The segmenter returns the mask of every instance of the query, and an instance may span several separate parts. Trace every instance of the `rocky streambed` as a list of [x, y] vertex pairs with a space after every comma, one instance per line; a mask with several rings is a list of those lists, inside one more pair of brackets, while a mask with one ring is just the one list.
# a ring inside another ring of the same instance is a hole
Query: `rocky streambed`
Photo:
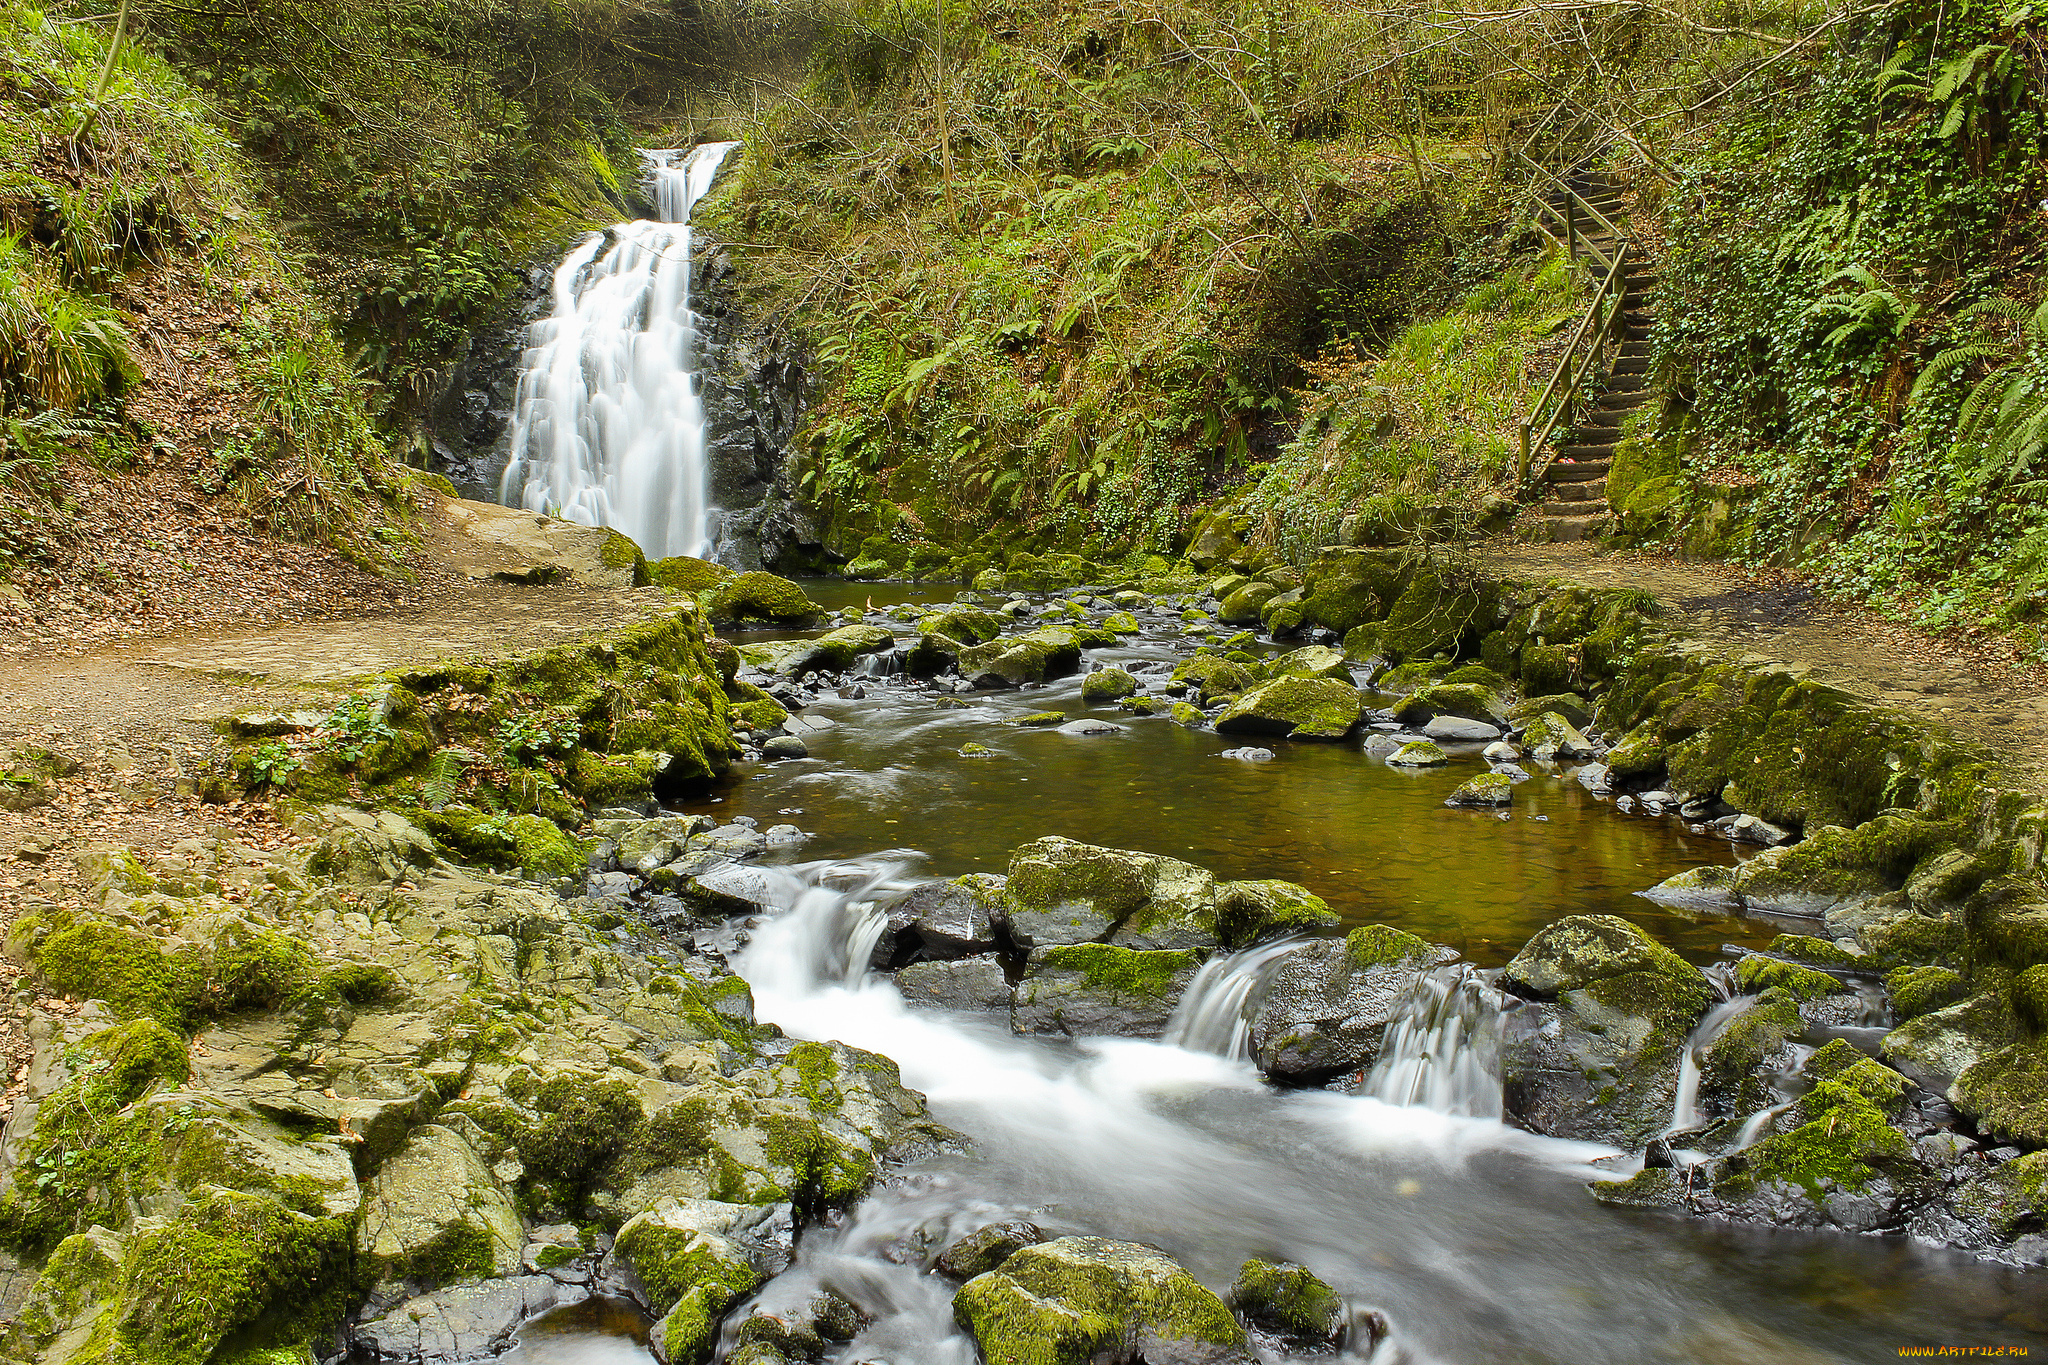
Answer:
[[1483, 582], [1393, 554], [1330, 550], [1304, 573], [1174, 575], [1015, 593], [993, 579], [951, 601], [822, 611], [793, 583], [668, 560], [647, 570], [679, 594], [665, 619], [573, 649], [395, 673], [320, 711], [233, 717], [238, 757], [217, 778], [290, 802], [301, 845], [269, 851], [222, 841], [88, 853], [93, 896], [26, 916], [8, 948], [76, 1009], [41, 1015], [31, 1097], [9, 1124], [0, 1179], [11, 1359], [464, 1361], [507, 1349], [536, 1314], [591, 1301], [627, 1306], [516, 1347], [579, 1359], [644, 1349], [671, 1361], [1271, 1360], [1338, 1349], [1355, 1360], [1843, 1358], [1965, 1337], [2048, 1346], [2037, 1290], [2045, 1219], [2038, 807], [1937, 733], [1764, 664], [1720, 659], [1664, 634], [1630, 595]]

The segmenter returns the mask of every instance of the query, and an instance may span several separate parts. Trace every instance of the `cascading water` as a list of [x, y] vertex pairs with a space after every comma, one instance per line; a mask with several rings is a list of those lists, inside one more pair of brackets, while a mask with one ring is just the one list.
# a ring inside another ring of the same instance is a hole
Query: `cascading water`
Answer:
[[554, 272], [552, 312], [532, 327], [523, 360], [500, 501], [584, 524], [612, 526], [632, 538], [649, 557], [705, 554], [712, 545], [704, 414], [697, 378], [701, 338], [689, 303], [692, 266], [689, 214], [736, 143], [708, 143], [689, 150], [647, 151], [661, 221], [626, 222], [586, 238]]
[[1499, 1063], [1502, 999], [1478, 970], [1462, 963], [1431, 970], [1417, 979], [1401, 1012], [1386, 1028], [1380, 1057], [1360, 1092], [1389, 1104], [1422, 1107], [1441, 1113], [1499, 1120], [1504, 1108]]
[[1298, 938], [1285, 938], [1205, 963], [1176, 1006], [1162, 1040], [1168, 1044], [1232, 1059], [1250, 1058], [1250, 1029], [1261, 997], [1287, 954], [1301, 944]]

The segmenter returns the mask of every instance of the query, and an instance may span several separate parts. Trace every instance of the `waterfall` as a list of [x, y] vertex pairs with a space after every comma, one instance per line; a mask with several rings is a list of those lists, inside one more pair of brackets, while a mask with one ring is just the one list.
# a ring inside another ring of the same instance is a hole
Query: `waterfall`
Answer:
[[532, 326], [522, 364], [500, 501], [579, 523], [614, 527], [633, 539], [650, 558], [705, 554], [712, 543], [703, 408], [697, 376], [701, 338], [690, 310], [691, 246], [689, 211], [710, 187], [721, 162], [736, 143], [708, 143], [693, 149], [646, 151], [661, 220], [624, 223], [586, 238], [555, 270], [551, 312]]
[[1380, 1057], [1360, 1092], [1398, 1106], [1417, 1106], [1447, 1114], [1500, 1120], [1505, 1109], [1499, 1063], [1502, 998], [1473, 966], [1458, 964], [1433, 969], [1418, 978], [1396, 1017], [1387, 1025]]
[[1251, 1057], [1250, 1028], [1260, 1000], [1280, 968], [1281, 960], [1302, 942], [1298, 937], [1289, 937], [1209, 961], [1201, 969], [1173, 1011], [1162, 1042], [1235, 1060]]
[[1675, 1134], [1698, 1128], [1701, 1122], [1697, 1104], [1701, 1077], [1700, 1061], [1704, 1050], [1717, 1039], [1726, 1028], [1755, 1002], [1754, 996], [1736, 996], [1715, 1006], [1691, 1032], [1684, 1048], [1672, 1115], [1667, 1134]]

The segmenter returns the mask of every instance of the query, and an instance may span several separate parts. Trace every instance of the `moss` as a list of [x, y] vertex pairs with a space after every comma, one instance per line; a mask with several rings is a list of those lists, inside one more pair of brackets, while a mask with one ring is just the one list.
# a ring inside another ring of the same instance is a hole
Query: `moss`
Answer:
[[1190, 1358], [1206, 1358], [1220, 1347], [1243, 1352], [1248, 1339], [1221, 1300], [1162, 1255], [1148, 1248], [1090, 1238], [1066, 1238], [1018, 1251], [1001, 1269], [972, 1279], [954, 1296], [955, 1319], [972, 1333], [989, 1365], [1076, 1365], [1108, 1357], [1145, 1332], [1160, 1338], [1170, 1351], [1174, 1342], [1190, 1343]]
[[2009, 988], [2009, 993], [2015, 1015], [2029, 1029], [2037, 1034], [2048, 1033], [2048, 965], [2035, 965], [2015, 975]]
[[1204, 703], [1225, 696], [1239, 693], [1252, 684], [1253, 678], [1246, 669], [1216, 654], [1198, 654], [1178, 666], [1172, 676], [1174, 682], [1191, 685]]
[[152, 1019], [173, 1027], [183, 1027], [199, 998], [200, 967], [189, 955], [167, 955], [154, 937], [123, 926], [88, 919], [51, 932], [30, 950], [31, 960], [54, 992], [75, 998], [104, 1000], [119, 1017]]
[[698, 593], [713, 589], [735, 577], [735, 571], [707, 561], [687, 556], [676, 556], [650, 562], [647, 567], [650, 581], [654, 584], [673, 591]]
[[1902, 1022], [1933, 1012], [1966, 998], [1969, 988], [1960, 974], [1948, 968], [1930, 965], [1899, 967], [1886, 974], [1885, 983], [1892, 1000], [1895, 1016]]
[[1506, 806], [1512, 802], [1513, 781], [1508, 775], [1497, 773], [1485, 773], [1474, 777], [1461, 784], [1444, 803], [1450, 806]]
[[1088, 674], [1082, 681], [1081, 696], [1084, 703], [1097, 704], [1114, 701], [1133, 695], [1137, 689], [1136, 680], [1122, 668], [1106, 668]]
[[1184, 701], [1172, 703], [1167, 714], [1173, 722], [1187, 728], [1193, 729], [1205, 727], [1209, 718], [1197, 706]]
[[1047, 948], [1040, 960], [1044, 970], [1079, 973], [1087, 986], [1126, 995], [1164, 999], [1172, 992], [1177, 977], [1200, 964], [1201, 954], [1189, 951], [1145, 951], [1104, 944], [1079, 944]]
[[1136, 617], [1128, 611], [1119, 611], [1109, 615], [1102, 623], [1102, 628], [1120, 636], [1140, 634], [1142, 629]]
[[1625, 920], [1606, 915], [1568, 917], [1540, 930], [1506, 967], [1501, 978], [1502, 986], [1542, 1000], [1579, 988], [1609, 1008], [1648, 1017], [1671, 1029], [1695, 1019], [1712, 998], [1712, 990], [1702, 972]]
[[1047, 727], [1060, 725], [1067, 721], [1067, 713], [1060, 711], [1047, 710], [1029, 713], [1015, 718], [1007, 723], [1019, 727]]
[[1242, 694], [1214, 723], [1218, 732], [1284, 736], [1299, 739], [1340, 739], [1357, 725], [1365, 707], [1356, 687], [1329, 678], [1290, 676], [1263, 683]]
[[1217, 928], [1225, 946], [1235, 949], [1246, 947], [1283, 932], [1335, 928], [1340, 919], [1321, 898], [1293, 883], [1276, 880], [1223, 882], [1216, 889]]
[[587, 866], [590, 843], [568, 835], [556, 823], [537, 815], [491, 815], [474, 811], [413, 811], [414, 819], [461, 860], [492, 867], [523, 869], [527, 877], [544, 880], [581, 873]]
[[1837, 994], [1847, 993], [1851, 988], [1829, 973], [1758, 955], [1743, 958], [1737, 967], [1737, 982], [1745, 993], [1757, 993], [1769, 988], [1778, 988], [1796, 1000], [1806, 1002]]
[[1861, 937], [1873, 962], [1884, 966], [1961, 963], [1965, 955], [1966, 942], [1964, 926], [1953, 919], [1908, 914], [1873, 925], [1862, 931]]
[[1890, 1125], [1878, 1108], [1843, 1086], [1824, 1114], [1789, 1132], [1770, 1136], [1730, 1158], [1713, 1190], [1722, 1199], [1739, 1200], [1768, 1182], [1781, 1181], [1801, 1189], [1818, 1204], [1833, 1188], [1859, 1192], [1880, 1176], [1914, 1170], [1912, 1143]]
[[1867, 958], [1827, 940], [1801, 934], [1780, 934], [1773, 939], [1766, 949], [1770, 954], [1818, 966], [1867, 971], [1871, 965]]
[[449, 1226], [429, 1242], [419, 1247], [399, 1266], [392, 1267], [393, 1278], [433, 1287], [455, 1283], [467, 1279], [488, 1278], [495, 1268], [495, 1245], [490, 1229], [461, 1220]]
[[1354, 969], [1433, 959], [1438, 951], [1435, 946], [1417, 936], [1384, 924], [1371, 924], [1351, 930], [1345, 937], [1346, 959]]
[[1532, 695], [1562, 693], [1583, 685], [1581, 673], [1581, 651], [1570, 645], [1531, 645], [1522, 648], [1519, 661], [1519, 673], [1524, 689]]
[[1756, 1073], [1769, 1059], [1774, 1058], [1789, 1040], [1798, 1037], [1804, 1029], [1796, 1001], [1779, 991], [1765, 990], [1702, 1050], [1700, 1061], [1700, 1093], [1717, 1098], [1728, 1112], [1754, 1112], [1771, 1102], [1770, 1086]]
[[118, 1304], [95, 1323], [94, 1336], [152, 1365], [203, 1365], [228, 1334], [263, 1320], [274, 1335], [291, 1339], [334, 1327], [353, 1294], [348, 1220], [310, 1218], [263, 1197], [210, 1188], [198, 1191], [165, 1225], [133, 1235]]
[[956, 606], [941, 612], [924, 616], [918, 621], [917, 628], [920, 635], [939, 635], [949, 640], [967, 644], [980, 644], [995, 640], [1003, 634], [1003, 618], [982, 608]]
[[1951, 1095], [1958, 1107], [1975, 1118], [1981, 1128], [1998, 1136], [2031, 1147], [2048, 1146], [2048, 1044], [2037, 1039], [2005, 1047], [1975, 1062], [1958, 1076]]
[[1386, 759], [1390, 766], [1408, 767], [1441, 766], [1449, 761], [1439, 746], [1428, 740], [1419, 740], [1404, 744]]
[[809, 599], [798, 585], [773, 574], [756, 571], [741, 574], [717, 586], [705, 597], [705, 611], [713, 622], [766, 621], [782, 624], [800, 624], [812, 621], [823, 614], [823, 609]]
[[1496, 725], [1505, 724], [1506, 710], [1502, 692], [1474, 683], [1454, 683], [1446, 681], [1422, 686], [1397, 703], [1392, 709], [1395, 719], [1406, 725], [1420, 725], [1439, 715], [1461, 717]]
[[657, 780], [665, 771], [669, 762], [666, 755], [644, 752], [607, 756], [587, 749], [578, 749], [570, 765], [569, 788], [592, 810], [636, 804], [654, 798]]
[[580, 1187], [603, 1165], [619, 1153], [643, 1118], [638, 1093], [623, 1080], [574, 1074], [554, 1077], [541, 1085], [528, 1105], [538, 1117], [525, 1124], [515, 1138], [521, 1160], [531, 1174], [572, 1187]]
[[638, 1221], [623, 1230], [616, 1251], [631, 1264], [648, 1291], [650, 1304], [664, 1314], [694, 1290], [706, 1291], [704, 1306], [715, 1314], [758, 1287], [761, 1275], [744, 1259], [695, 1230], [670, 1227], [656, 1221]]
[[1304, 1266], [1253, 1259], [1244, 1262], [1227, 1296], [1228, 1303], [1249, 1321], [1300, 1342], [1333, 1340], [1345, 1325], [1344, 1299]]

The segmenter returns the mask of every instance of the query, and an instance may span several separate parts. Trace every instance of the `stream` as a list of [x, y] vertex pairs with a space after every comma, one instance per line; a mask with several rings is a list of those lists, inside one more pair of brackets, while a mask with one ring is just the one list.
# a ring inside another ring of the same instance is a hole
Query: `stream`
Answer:
[[[1302, 1262], [1390, 1330], [1342, 1359], [1395, 1362], [1725, 1362], [1729, 1365], [1871, 1361], [1934, 1346], [2048, 1350], [2048, 1302], [2039, 1277], [1905, 1242], [1704, 1223], [1596, 1203], [1585, 1182], [1634, 1169], [1608, 1149], [1538, 1137], [1503, 1124], [1485, 977], [1541, 927], [1567, 914], [1617, 913], [1702, 965], [1811, 923], [1676, 911], [1637, 894], [1673, 873], [1742, 855], [1674, 818], [1626, 817], [1563, 769], [1534, 764], [1506, 811], [1446, 809], [1444, 797], [1486, 765], [1476, 744], [1448, 745], [1449, 765], [1407, 772], [1367, 758], [1359, 742], [1274, 744], [1265, 762], [1223, 756], [1246, 741], [1083, 704], [1080, 673], [1039, 687], [954, 698], [873, 670], [794, 717], [808, 757], [742, 765], [685, 810], [801, 827], [809, 841], [769, 859], [779, 910], [755, 921], [732, 965], [752, 984], [759, 1018], [800, 1039], [834, 1039], [887, 1056], [970, 1148], [899, 1169], [851, 1211], [803, 1231], [793, 1267], [761, 1291], [764, 1305], [828, 1287], [860, 1308], [870, 1325], [825, 1357], [842, 1365], [974, 1365], [975, 1346], [953, 1323], [951, 1283], [922, 1269], [939, 1247], [993, 1220], [1026, 1217], [1047, 1231], [1153, 1242], [1219, 1290], [1250, 1255]], [[1301, 882], [1352, 924], [1384, 922], [1459, 950], [1463, 963], [1431, 973], [1388, 1032], [1384, 1059], [1355, 1093], [1275, 1088], [1243, 1057], [1243, 1011], [1273, 953], [1257, 948], [1206, 968], [1162, 1041], [1018, 1038], [998, 1019], [914, 1009], [867, 965], [885, 902], [925, 879], [1004, 870], [1012, 848], [1049, 834], [1187, 859], [1226, 877]], [[650, 155], [663, 218], [590, 236], [557, 271], [554, 312], [532, 332], [504, 500], [629, 532], [650, 555], [704, 552], [710, 523], [688, 286], [688, 212], [728, 148]], [[649, 1360], [644, 1318], [620, 1301], [594, 1300], [544, 1316], [524, 1328], [507, 1365], [632, 1365]], [[823, 580], [803, 584], [827, 608], [951, 600], [956, 588]], [[1185, 656], [1178, 625], [1155, 619], [1145, 633], [1087, 658], [1144, 672]], [[1116, 721], [1120, 732], [1088, 737], [1003, 724], [1045, 709]]]

